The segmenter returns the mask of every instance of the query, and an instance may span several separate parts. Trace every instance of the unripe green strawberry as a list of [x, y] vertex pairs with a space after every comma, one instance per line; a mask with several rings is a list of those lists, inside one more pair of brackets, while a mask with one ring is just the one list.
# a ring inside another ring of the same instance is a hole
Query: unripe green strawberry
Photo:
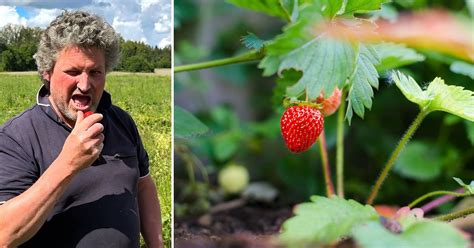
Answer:
[[284, 113], [280, 121], [281, 131], [285, 143], [289, 150], [295, 153], [302, 152], [310, 148], [315, 142], [323, 130], [324, 119], [320, 111], [314, 108], [307, 106], [294, 106], [287, 109]]
[[324, 96], [322, 92], [321, 92], [320, 96], [316, 99], [316, 103], [321, 104], [322, 104], [322, 109], [320, 109], [321, 113], [325, 116], [328, 116], [334, 113], [338, 108], [340, 104], [342, 92], [337, 88], [335, 88], [332, 94], [332, 95], [327, 98], [324, 98]]
[[233, 163], [228, 165], [220, 171], [219, 170], [218, 179], [219, 185], [223, 188], [226, 193], [231, 194], [235, 194], [239, 193], [246, 188], [249, 182], [249, 175], [247, 170], [244, 166]]

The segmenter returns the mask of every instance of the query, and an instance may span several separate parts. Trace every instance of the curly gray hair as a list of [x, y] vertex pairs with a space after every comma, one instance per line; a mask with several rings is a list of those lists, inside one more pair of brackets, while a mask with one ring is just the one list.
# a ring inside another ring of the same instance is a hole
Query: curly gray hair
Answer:
[[[120, 37], [115, 31], [112, 26], [105, 21], [101, 17], [82, 11], [75, 11], [71, 12], [65, 11], [54, 19], [42, 34], [36, 54], [33, 56], [36, 62], [40, 76], [47, 72], [52, 72], [59, 52], [64, 48], [71, 45], [76, 45], [84, 48], [95, 47], [104, 50], [106, 72], [111, 71], [118, 63], [120, 55], [119, 49], [120, 43]], [[44, 84], [49, 88], [49, 81], [42, 79]]]

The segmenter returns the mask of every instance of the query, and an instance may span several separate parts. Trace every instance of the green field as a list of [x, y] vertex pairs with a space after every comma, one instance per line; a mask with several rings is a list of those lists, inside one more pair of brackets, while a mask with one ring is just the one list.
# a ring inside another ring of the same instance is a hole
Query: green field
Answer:
[[[172, 201], [171, 188], [171, 77], [160, 77], [152, 75], [132, 75], [111, 75], [107, 77], [106, 89], [112, 96], [113, 103], [131, 114], [137, 124], [139, 130], [150, 159], [150, 170], [157, 187], [161, 204], [163, 227], [163, 234], [166, 247], [171, 247], [171, 207]], [[0, 123], [2, 123], [36, 103], [36, 94], [41, 84], [38, 75], [10, 75], [0, 74]]]

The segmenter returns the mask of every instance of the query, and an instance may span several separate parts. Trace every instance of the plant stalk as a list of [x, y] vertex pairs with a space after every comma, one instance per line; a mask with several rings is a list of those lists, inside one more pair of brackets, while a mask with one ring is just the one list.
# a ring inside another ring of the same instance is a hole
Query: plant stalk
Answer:
[[430, 197], [437, 195], [449, 195], [457, 197], [461, 197], [470, 195], [470, 193], [461, 193], [449, 191], [435, 191], [426, 194], [418, 198], [408, 205], [409, 208], [413, 208], [412, 207], [417, 205], [420, 202]]
[[405, 133], [395, 149], [387, 162], [384, 167], [380, 175], [372, 189], [372, 190], [367, 200], [367, 204], [371, 205], [376, 197], [379, 191], [381, 186], [388, 175], [390, 171], [396, 160], [407, 144], [423, 120], [427, 115], [430, 112], [424, 109], [418, 114], [418, 115]]
[[323, 130], [319, 138], [319, 146], [321, 155], [321, 159], [323, 170], [324, 177], [325, 179], [326, 193], [328, 197], [332, 197], [334, 194], [334, 186], [331, 177], [330, 167], [328, 157], [327, 150], [325, 133], [324, 130]]
[[435, 220], [446, 221], [451, 221], [455, 219], [461, 218], [474, 213], [474, 207], [472, 207], [464, 210], [448, 214], [444, 215], [434, 218]]
[[337, 115], [337, 127], [336, 160], [336, 164], [337, 186], [337, 194], [340, 198], [344, 198], [344, 155], [344, 114], [345, 110], [346, 94], [347, 92], [344, 88], [343, 90]]
[[193, 164], [194, 162], [192, 156], [188, 153], [190, 153], [189, 150], [186, 145], [178, 145], [176, 150], [179, 155], [181, 155], [181, 156], [185, 163], [186, 167], [186, 169], [191, 186], [196, 184], [196, 180], [195, 178]]
[[174, 73], [196, 70], [222, 66], [226, 65], [252, 61], [259, 60], [263, 58], [265, 54], [261, 51], [253, 50], [253, 51], [233, 57], [222, 59], [215, 60], [204, 62], [194, 64], [184, 65], [174, 67]]
[[[421, 209], [422, 209], [424, 213], [426, 213], [442, 204], [455, 198], [455, 196], [448, 195], [444, 195], [444, 196], [438, 198], [422, 206]], [[456, 190], [453, 192], [462, 193], [464, 192], [464, 188], [460, 188]]]

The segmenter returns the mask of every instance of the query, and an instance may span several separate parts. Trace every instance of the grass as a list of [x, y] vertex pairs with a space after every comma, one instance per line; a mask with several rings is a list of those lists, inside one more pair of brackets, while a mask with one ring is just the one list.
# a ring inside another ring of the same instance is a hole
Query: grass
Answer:
[[[171, 206], [172, 202], [171, 189], [171, 78], [148, 75], [111, 75], [107, 76], [106, 90], [112, 95], [113, 103], [128, 112], [134, 118], [149, 156], [151, 174], [156, 184], [161, 205], [163, 228], [163, 236], [165, 243], [165, 247], [171, 247]], [[41, 84], [37, 75], [12, 75], [0, 74], [0, 124], [32, 106], [36, 103], [36, 94]]]

